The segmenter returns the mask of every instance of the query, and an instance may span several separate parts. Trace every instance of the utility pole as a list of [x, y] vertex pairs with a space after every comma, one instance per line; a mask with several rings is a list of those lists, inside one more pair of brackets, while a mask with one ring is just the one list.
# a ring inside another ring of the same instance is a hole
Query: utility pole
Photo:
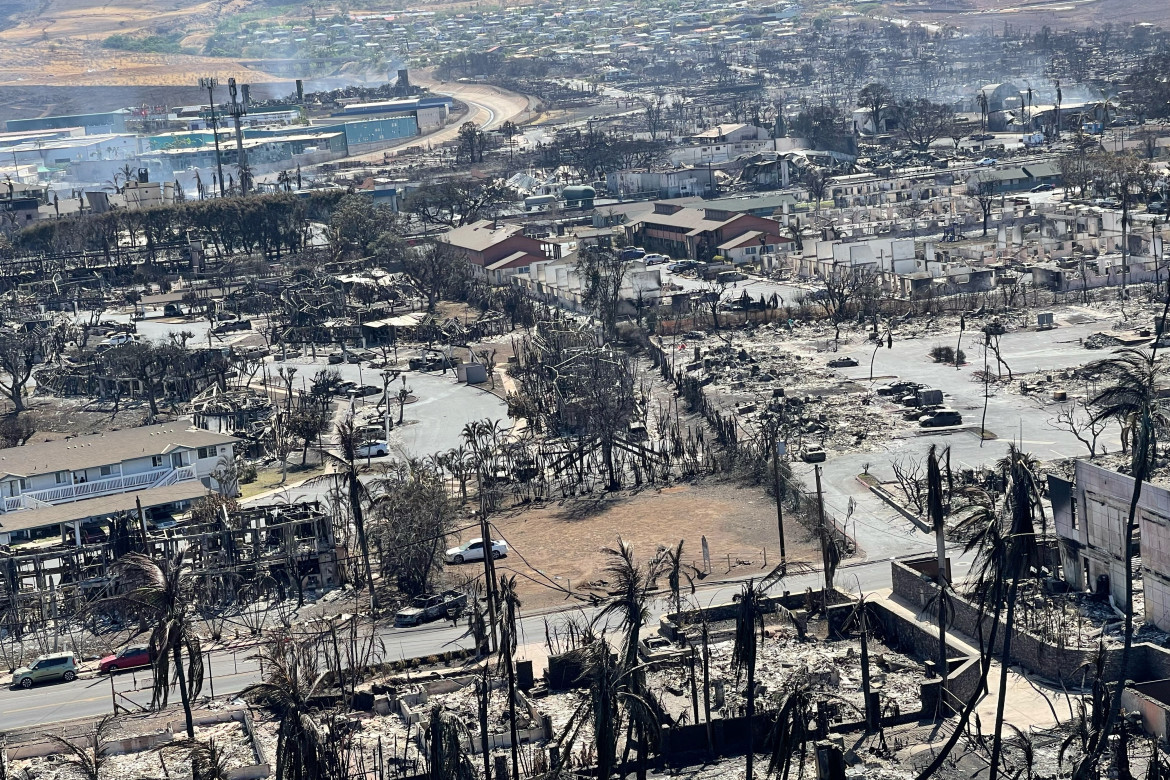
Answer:
[[391, 420], [391, 410], [388, 389], [390, 382], [397, 376], [399, 372], [388, 370], [383, 370], [382, 375], [384, 386], [384, 403], [385, 407], [384, 422], [384, 428], [386, 443], [388, 449], [392, 421]]
[[826, 594], [833, 586], [833, 577], [831, 563], [830, 547], [832, 540], [826, 525], [824, 509], [824, 502], [821, 483], [821, 471], [819, 465], [815, 465], [814, 470], [816, 486], [818, 514], [825, 582]]
[[774, 479], [774, 490], [776, 501], [780, 557], [780, 563], [783, 567], [786, 562], [786, 553], [782, 503], [784, 498], [781, 489], [781, 479], [779, 471], [779, 456], [781, 448], [786, 448], [785, 443], [780, 441], [780, 430], [777, 422], [774, 428], [772, 452]]
[[204, 77], [199, 79], [199, 87], [207, 89], [209, 96], [210, 120], [212, 125], [218, 173], [220, 198], [225, 197], [224, 186], [224, 179], [218, 134], [218, 124], [215, 112], [215, 106], [213, 94], [213, 90], [218, 84], [218, 79], [211, 77]]
[[237, 164], [240, 180], [240, 187], [241, 195], [246, 195], [250, 185], [251, 175], [243, 143], [241, 124], [241, 117], [246, 114], [246, 106], [237, 100], [237, 86], [235, 78], [229, 78], [228, 83], [231, 102], [229, 106], [229, 110], [234, 122], [237, 152]]
[[484, 491], [485, 483], [484, 465], [481, 461], [479, 468], [479, 491], [481, 542], [483, 546], [485, 586], [485, 591], [487, 596], [489, 623], [489, 650], [493, 653], [498, 650], [497, 631], [496, 600], [496, 578], [492, 553], [493, 549], [490, 531], [490, 524], [487, 518], [487, 503]]

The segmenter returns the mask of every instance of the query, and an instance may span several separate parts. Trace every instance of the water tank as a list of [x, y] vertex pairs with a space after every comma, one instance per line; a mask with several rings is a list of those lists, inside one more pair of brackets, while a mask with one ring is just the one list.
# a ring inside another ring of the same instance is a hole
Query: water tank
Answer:
[[562, 191], [561, 196], [566, 203], [566, 207], [574, 207], [591, 208], [593, 205], [593, 201], [596, 196], [596, 191], [593, 187], [585, 185], [573, 185], [565, 187]]

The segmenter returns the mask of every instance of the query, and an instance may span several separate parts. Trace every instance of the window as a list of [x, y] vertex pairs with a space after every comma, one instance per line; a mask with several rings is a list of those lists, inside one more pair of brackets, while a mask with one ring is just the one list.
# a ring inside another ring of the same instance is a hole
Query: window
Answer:
[[100, 467], [100, 476], [105, 477], [111, 476], [113, 473], [113, 467], [109, 465], [104, 465]]
[[163, 456], [159, 455], [154, 455], [151, 459], [151, 463], [152, 467], [158, 468], [163, 466]]
[[215, 457], [216, 453], [216, 447], [202, 447], [197, 449], [197, 455], [198, 459], [202, 459]]
[[56, 484], [70, 484], [69, 476], [68, 472], [63, 471], [59, 471], [55, 473], [55, 480]]

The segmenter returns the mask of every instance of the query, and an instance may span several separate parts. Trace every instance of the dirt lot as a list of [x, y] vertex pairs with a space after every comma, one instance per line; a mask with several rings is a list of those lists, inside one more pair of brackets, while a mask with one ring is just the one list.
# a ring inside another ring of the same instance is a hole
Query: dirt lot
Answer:
[[[763, 548], [767, 547], [769, 569], [778, 562], [775, 504], [761, 491], [708, 480], [701, 483], [623, 493], [598, 499], [548, 504], [492, 518], [513, 551], [499, 569], [520, 574], [521, 592], [526, 609], [564, 602], [564, 594], [538, 582], [603, 594], [608, 590], [603, 569], [607, 559], [601, 548], [616, 545], [618, 536], [632, 544], [639, 561], [654, 557], [660, 545], [674, 545], [685, 539], [685, 557], [702, 567], [701, 537], [706, 536], [711, 556], [711, 577], [742, 576], [765, 572]], [[786, 543], [789, 560], [816, 562], [820, 552], [802, 527], [786, 522]]]

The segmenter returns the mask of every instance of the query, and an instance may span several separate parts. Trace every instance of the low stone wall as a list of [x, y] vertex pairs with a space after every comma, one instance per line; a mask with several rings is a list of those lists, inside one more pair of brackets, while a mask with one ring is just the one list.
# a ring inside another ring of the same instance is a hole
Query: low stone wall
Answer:
[[[193, 725], [200, 726], [236, 721], [243, 724], [255, 759], [255, 763], [230, 770], [227, 775], [232, 780], [255, 780], [270, 777], [272, 767], [264, 760], [263, 750], [256, 738], [249, 713], [245, 708], [210, 712], [197, 712], [193, 714]], [[162, 731], [130, 736], [105, 743], [103, 755], [111, 755], [144, 752], [175, 740], [177, 733], [185, 738], [185, 720], [167, 722]], [[6, 764], [11, 760], [35, 758], [59, 753], [62, 747], [53, 741], [45, 740], [17, 744], [0, 751], [0, 760]], [[75, 739], [91, 733], [97, 721], [90, 721], [84, 730], [78, 732], [70, 739]]]
[[[705, 618], [710, 624], [735, 620], [738, 610], [738, 603], [730, 602], [699, 609], [669, 613], [660, 618], [659, 633], [672, 641], [679, 642], [685, 629], [700, 625]], [[833, 588], [825, 599], [824, 589], [811, 591], [811, 600], [817, 604], [827, 601], [826, 616], [831, 634], [839, 633], [843, 623], [849, 618], [856, 602], [852, 594]], [[794, 617], [799, 619], [804, 615], [810, 596], [809, 592], [786, 592], [782, 595], [766, 597], [763, 601], [765, 614], [775, 614], [781, 607], [795, 613]]]
[[[1087, 664], [1091, 670], [1096, 659], [1097, 648], [1072, 648], [1055, 646], [1028, 632], [1015, 629], [1012, 641], [1012, 661], [1030, 672], [1062, 683], [1079, 685]], [[892, 561], [893, 593], [920, 611], [935, 615], [932, 603], [938, 591], [937, 585], [916, 568], [917, 560]], [[1148, 643], [1134, 643], [1127, 679], [1143, 682], [1170, 678], [1170, 650]], [[978, 638], [981, 625], [985, 639], [990, 637], [993, 618], [989, 615], [981, 619], [977, 607], [958, 595], [952, 593], [949, 622], [955, 630], [970, 637]], [[1110, 681], [1122, 678], [1122, 649], [1109, 647], [1105, 652], [1104, 676]], [[1001, 653], [1006, 627], [1002, 620], [992, 652]], [[928, 559], [924, 557], [920, 562], [925, 565]]]
[[[936, 661], [938, 653], [938, 637], [936, 631], [923, 624], [907, 621], [881, 603], [876, 601], [866, 604], [871, 625], [879, 628], [887, 645], [922, 661]], [[979, 689], [980, 669], [978, 657], [965, 655], [948, 643], [948, 660], [947, 699], [952, 709], [956, 709]], [[941, 694], [941, 677], [925, 681], [920, 688], [921, 714], [927, 717], [934, 717], [938, 698]]]

